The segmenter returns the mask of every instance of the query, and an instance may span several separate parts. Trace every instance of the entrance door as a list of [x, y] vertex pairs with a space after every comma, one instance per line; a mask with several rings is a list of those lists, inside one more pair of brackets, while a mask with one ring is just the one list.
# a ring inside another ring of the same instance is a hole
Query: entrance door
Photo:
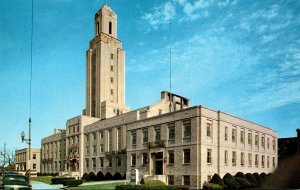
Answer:
[[163, 175], [163, 153], [161, 152], [157, 153], [156, 152], [155, 163], [155, 175]]

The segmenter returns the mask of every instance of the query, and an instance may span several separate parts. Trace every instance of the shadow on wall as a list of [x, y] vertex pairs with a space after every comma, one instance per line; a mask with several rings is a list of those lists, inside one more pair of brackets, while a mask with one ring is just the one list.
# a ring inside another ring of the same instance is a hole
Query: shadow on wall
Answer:
[[299, 154], [285, 160], [279, 165], [277, 169], [269, 179], [264, 183], [263, 188], [267, 188], [268, 189], [272, 188], [287, 189], [299, 189], [300, 187], [300, 154]]

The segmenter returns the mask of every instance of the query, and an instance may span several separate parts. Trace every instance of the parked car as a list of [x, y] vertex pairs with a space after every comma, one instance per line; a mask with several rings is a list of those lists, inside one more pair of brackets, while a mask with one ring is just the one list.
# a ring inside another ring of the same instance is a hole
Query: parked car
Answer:
[[7, 189], [12, 190], [10, 189], [17, 190], [21, 189], [24, 190], [32, 190], [32, 186], [29, 183], [29, 178], [27, 176], [15, 174], [5, 174], [3, 177], [2, 183], [0, 187], [1, 190], [5, 190]]

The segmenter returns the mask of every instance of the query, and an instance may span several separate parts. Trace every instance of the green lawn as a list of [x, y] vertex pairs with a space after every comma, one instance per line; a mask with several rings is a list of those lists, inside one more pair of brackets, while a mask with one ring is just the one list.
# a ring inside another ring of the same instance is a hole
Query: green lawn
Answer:
[[39, 176], [35, 178], [31, 178], [31, 180], [38, 181], [48, 184], [52, 184], [51, 183], [52, 176]]
[[81, 186], [69, 188], [69, 189], [74, 190], [78, 189], [79, 190], [79, 189], [82, 190], [114, 190], [117, 185], [122, 185], [125, 183], [112, 183], [110, 184], [104, 184], [90, 185], [82, 186], [81, 184]]

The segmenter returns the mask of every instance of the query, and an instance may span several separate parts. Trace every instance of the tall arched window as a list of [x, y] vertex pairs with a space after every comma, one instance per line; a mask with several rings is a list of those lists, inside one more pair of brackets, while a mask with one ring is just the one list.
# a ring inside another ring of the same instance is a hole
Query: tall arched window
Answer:
[[99, 26], [99, 22], [97, 22], [96, 31], [97, 31], [97, 35], [98, 35], [100, 30]]
[[112, 22], [109, 22], [109, 34], [112, 34]]

